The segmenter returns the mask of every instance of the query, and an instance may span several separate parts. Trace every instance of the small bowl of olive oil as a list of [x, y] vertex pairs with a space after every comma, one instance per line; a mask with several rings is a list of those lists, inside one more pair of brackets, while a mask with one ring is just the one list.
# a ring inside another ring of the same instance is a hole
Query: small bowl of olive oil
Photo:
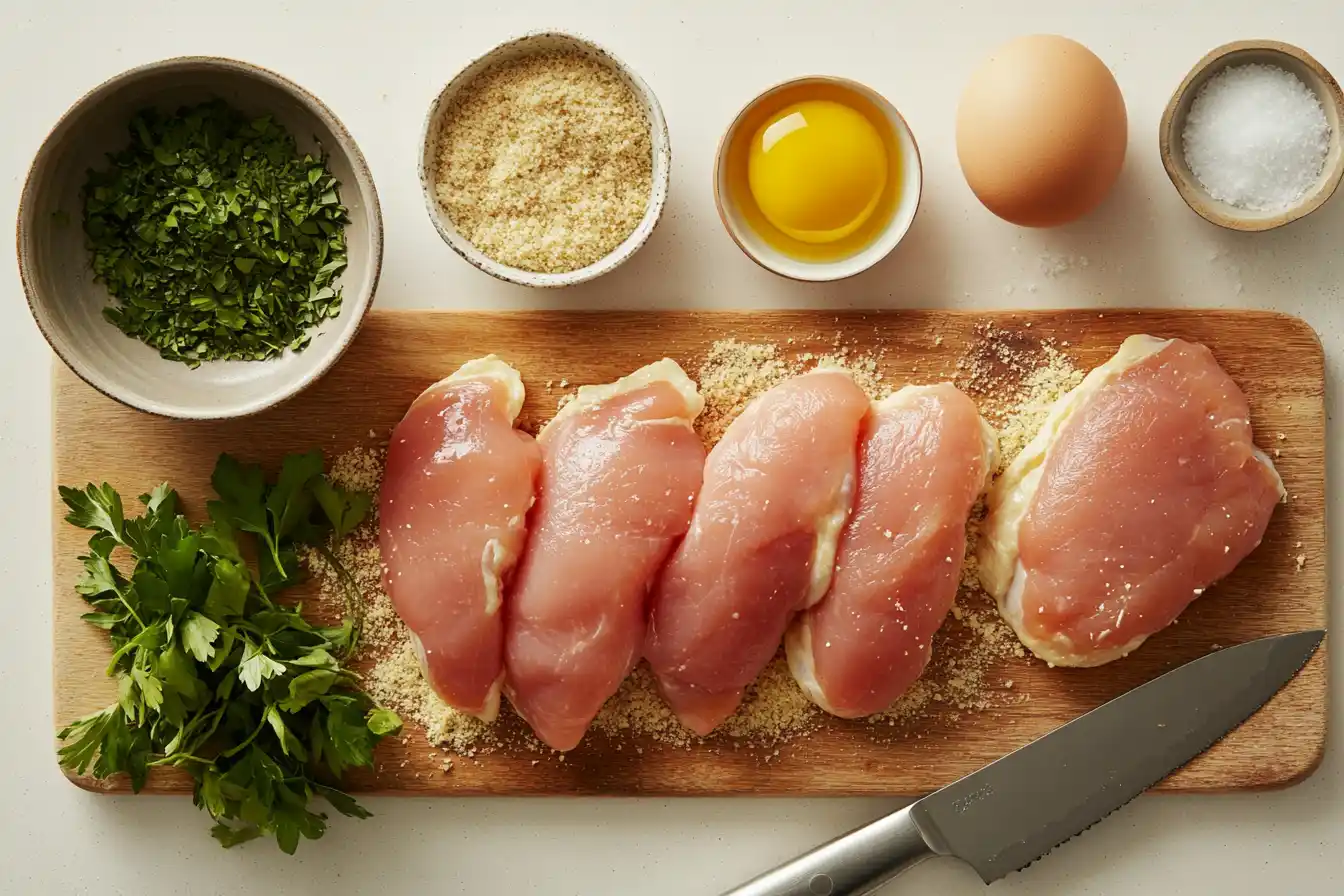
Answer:
[[918, 208], [922, 187], [922, 168], [917, 143], [906, 121], [888, 100], [867, 86], [844, 78], [816, 76], [791, 80], [765, 90], [740, 111], [723, 136], [716, 157], [714, 192], [719, 214], [730, 236], [748, 257], [766, 269], [798, 281], [834, 281], [861, 273], [889, 254], [909, 230]]

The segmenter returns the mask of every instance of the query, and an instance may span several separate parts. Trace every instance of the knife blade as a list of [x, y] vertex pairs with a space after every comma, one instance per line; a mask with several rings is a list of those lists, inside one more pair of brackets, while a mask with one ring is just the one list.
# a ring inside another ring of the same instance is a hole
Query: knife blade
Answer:
[[1200, 754], [1251, 716], [1298, 673], [1315, 652], [1326, 632], [1315, 630], [1260, 639], [1218, 651], [1183, 665], [1116, 698], [973, 773], [902, 809], [845, 835], [728, 892], [723, 896], [863, 896], [918, 862], [936, 856], [954, 856], [970, 864], [987, 884], [1030, 864], [1065, 841], [1087, 829]]

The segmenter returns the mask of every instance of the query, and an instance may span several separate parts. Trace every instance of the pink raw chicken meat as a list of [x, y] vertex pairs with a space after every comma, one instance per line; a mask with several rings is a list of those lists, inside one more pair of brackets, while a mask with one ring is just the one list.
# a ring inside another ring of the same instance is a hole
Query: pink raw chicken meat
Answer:
[[503, 668], [503, 590], [506, 577], [524, 548], [526, 514], [532, 502], [541, 459], [533, 438], [513, 428], [525, 396], [518, 371], [493, 356], [472, 361], [419, 395], [391, 435], [380, 495], [379, 518], [384, 587], [411, 632], [428, 681], [446, 704], [489, 721], [497, 715]]
[[738, 708], [743, 692], [775, 654], [788, 622], [796, 612], [816, 602], [828, 588], [838, 536], [848, 514], [854, 486], [856, 442], [870, 401], [846, 373], [832, 369], [814, 371], [785, 381], [756, 398], [730, 426], [707, 458], [703, 487], [688, 534], [663, 573], [653, 599], [646, 655], [666, 700], [684, 724], [699, 734], [707, 734]]
[[647, 590], [676, 541], [686, 532], [701, 479], [705, 453], [692, 425], [704, 405], [695, 385], [676, 363], [666, 358], [610, 385], [583, 387], [538, 436], [545, 461], [539, 499], [531, 518], [532, 536], [507, 609], [506, 692], [514, 707], [542, 740], [557, 751], [575, 748], [604, 701], [614, 693], [638, 660], [645, 633]]
[[931, 640], [954, 602], [966, 546], [966, 521], [971, 508], [984, 489], [993, 470], [998, 439], [970, 399], [951, 384], [908, 386], [873, 406], [860, 443], [858, 485], [852, 514], [841, 535], [831, 588], [821, 602], [798, 616], [785, 636], [790, 670], [811, 699], [828, 712], [844, 718], [857, 718], [885, 710], [921, 675], [931, 656]]
[[1033, 654], [1057, 666], [1095, 666], [1123, 657], [1170, 623], [1209, 586], [1225, 576], [1260, 543], [1274, 509], [1286, 494], [1271, 461], [1254, 446], [1247, 399], [1204, 345], [1132, 335], [1110, 361], [1090, 373], [1080, 386], [1056, 403], [1042, 429], [991, 490], [979, 564], [984, 585], [999, 602], [1001, 613]]

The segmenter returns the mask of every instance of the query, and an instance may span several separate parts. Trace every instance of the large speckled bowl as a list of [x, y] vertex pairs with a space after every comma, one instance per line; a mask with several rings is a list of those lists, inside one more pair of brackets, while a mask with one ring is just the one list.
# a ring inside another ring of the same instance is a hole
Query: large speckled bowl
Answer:
[[[242, 62], [214, 57], [180, 57], [136, 67], [100, 85], [76, 102], [57, 123], [34, 158], [21, 197], [18, 222], [18, 256], [21, 278], [34, 319], [58, 356], [87, 383], [120, 402], [152, 413], [186, 419], [211, 419], [249, 415], [289, 398], [323, 375], [337, 360], [354, 337], [375, 292], [382, 261], [383, 233], [380, 205], [368, 165], [347, 129], [321, 101], [279, 74]], [[104, 319], [101, 310], [112, 301], [104, 287], [94, 281], [82, 228], [81, 190], [89, 168], [105, 166], [105, 155], [127, 145], [127, 125], [133, 113], [148, 106], [171, 109], [219, 97], [248, 114], [271, 114], [295, 136], [301, 151], [325, 151], [351, 220], [346, 229], [349, 266], [338, 282], [343, 291], [342, 313], [318, 326], [307, 349], [259, 362], [205, 362], [195, 369], [161, 358], [156, 350], [126, 335]]]
[[[583, 38], [559, 32], [532, 33], [503, 43], [470, 63], [452, 78], [431, 104], [425, 121], [418, 169], [427, 211], [438, 233], [453, 251], [478, 269], [506, 281], [527, 286], [544, 287], [569, 286], [591, 280], [618, 267], [643, 246], [660, 219], [668, 193], [671, 163], [671, 151], [667, 124], [657, 97], [637, 73], [607, 50]], [[643, 218], [627, 238], [603, 258], [583, 268], [563, 273], [538, 273], [516, 268], [488, 257], [459, 232], [436, 197], [436, 181], [438, 144], [445, 116], [455, 96], [481, 73], [496, 65], [533, 54], [559, 51], [578, 52], [612, 69], [630, 86], [649, 120], [652, 149], [652, 188]]]

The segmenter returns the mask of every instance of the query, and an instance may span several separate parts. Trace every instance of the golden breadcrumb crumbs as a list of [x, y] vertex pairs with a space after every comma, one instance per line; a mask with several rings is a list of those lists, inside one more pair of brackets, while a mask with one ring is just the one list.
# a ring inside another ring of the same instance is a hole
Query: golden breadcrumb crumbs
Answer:
[[652, 148], [649, 121], [633, 90], [614, 69], [578, 53], [543, 53], [500, 63], [481, 73], [456, 96], [445, 115], [437, 149], [436, 198], [461, 234], [488, 256], [504, 264], [534, 272], [556, 273], [577, 270], [604, 258], [635, 230], [644, 215], [652, 194]]
[[999, 432], [1000, 470], [1010, 464], [1039, 430], [1055, 401], [1082, 382], [1084, 375], [1051, 339], [1040, 339], [1025, 333], [1007, 330], [990, 323], [976, 326], [976, 339], [958, 364], [954, 382], [976, 401], [982, 413]]
[[815, 728], [823, 717], [822, 712], [809, 700], [793, 678], [782, 655], [772, 660], [747, 689], [741, 707], [721, 725], [720, 732], [731, 738], [743, 740], [754, 746], [764, 746], [785, 741]]
[[681, 725], [661, 697], [657, 694], [653, 676], [646, 664], [641, 662], [610, 699], [603, 706], [593, 721], [593, 730], [604, 733], [616, 739], [631, 735], [646, 735], [658, 741], [681, 747], [687, 746], [700, 739]]
[[705, 403], [704, 409], [695, 424], [706, 444], [715, 444], [729, 424], [744, 408], [751, 399], [787, 378], [791, 374], [790, 367], [775, 345], [742, 343], [730, 338], [713, 343], [697, 374], [700, 391]]
[[732, 337], [713, 343], [697, 371], [697, 379], [705, 407], [695, 424], [704, 442], [712, 446], [752, 399], [788, 378], [818, 367], [841, 368], [849, 372], [861, 389], [874, 399], [884, 398], [893, 391], [883, 380], [877, 357], [870, 353], [856, 353], [836, 341], [833, 352], [819, 354], [805, 352], [790, 356], [775, 344], [741, 342]]

